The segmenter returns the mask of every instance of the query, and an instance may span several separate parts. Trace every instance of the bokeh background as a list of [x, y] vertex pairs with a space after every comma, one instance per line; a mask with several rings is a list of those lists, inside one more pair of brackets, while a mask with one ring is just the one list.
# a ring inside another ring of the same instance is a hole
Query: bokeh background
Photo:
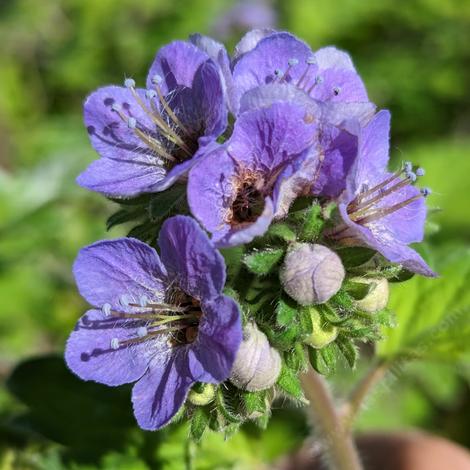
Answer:
[[[349, 51], [368, 88], [371, 100], [392, 111], [392, 143], [395, 162], [410, 160], [426, 169], [424, 184], [432, 188], [428, 243], [423, 248], [425, 257], [444, 275], [437, 281], [414, 279], [393, 289], [391, 307], [397, 311], [398, 327], [378, 347], [383, 352], [399, 347], [410, 328], [416, 330], [458, 310], [469, 319], [470, 249], [470, 0], [360, 0], [299, 0], [245, 3], [216, 0], [0, 0], [0, 469], [120, 469], [183, 468], [191, 453], [197, 451], [196, 468], [253, 468], [301, 445], [307, 426], [298, 410], [278, 411], [265, 434], [250, 426], [228, 444], [216, 436], [209, 436], [198, 450], [184, 446], [185, 427], [175, 426], [157, 434], [137, 431], [131, 415], [127, 389], [112, 390], [75, 380], [65, 369], [60, 357], [67, 335], [86, 306], [76, 293], [70, 268], [77, 251], [85, 244], [125, 233], [116, 229], [107, 234], [104, 222], [114, 208], [102, 198], [76, 186], [74, 178], [95, 156], [82, 123], [81, 108], [84, 97], [99, 85], [119, 83], [128, 75], [142, 83], [156, 50], [166, 42], [198, 32], [214, 35], [232, 47], [243, 32], [252, 27], [272, 26], [292, 31], [316, 48], [332, 44]], [[358, 422], [358, 430], [422, 428], [470, 447], [470, 373], [468, 363], [469, 335], [460, 337], [457, 347], [452, 335], [426, 355], [426, 360], [403, 370], [376, 393]], [[335, 381], [335, 390], [340, 396], [353, 380], [351, 374], [341, 371]]]

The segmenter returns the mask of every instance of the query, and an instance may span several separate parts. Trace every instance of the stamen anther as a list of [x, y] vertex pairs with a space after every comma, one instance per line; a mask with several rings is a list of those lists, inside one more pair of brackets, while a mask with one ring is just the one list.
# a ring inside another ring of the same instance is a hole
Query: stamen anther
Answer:
[[124, 86], [127, 88], [135, 88], [136, 82], [135, 84], [135, 80], [131, 78], [126, 78], [124, 82]]
[[140, 339], [141, 338], [145, 337], [148, 333], [148, 329], [145, 327], [139, 327], [137, 330], [137, 335]]
[[110, 344], [111, 349], [115, 350], [119, 349], [120, 345], [119, 339], [117, 338], [112, 338]]
[[417, 168], [416, 172], [415, 172], [418, 177], [421, 177], [425, 175], [425, 170], [423, 168], [419, 167], [420, 168]]
[[110, 316], [111, 314], [111, 305], [109, 303], [105, 303], [104, 305], [103, 303], [102, 309], [101, 307], [102, 313], [106, 316]]

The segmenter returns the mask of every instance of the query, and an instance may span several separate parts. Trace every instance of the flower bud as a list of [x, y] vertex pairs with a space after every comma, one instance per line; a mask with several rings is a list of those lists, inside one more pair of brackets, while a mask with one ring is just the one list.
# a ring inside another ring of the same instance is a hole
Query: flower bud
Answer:
[[215, 394], [215, 390], [214, 385], [210, 384], [201, 384], [201, 386], [199, 389], [197, 386], [191, 389], [188, 395], [188, 401], [194, 405], [199, 406], [203, 406], [209, 403], [214, 400]]
[[345, 274], [344, 268], [338, 255], [328, 248], [319, 244], [299, 243], [294, 246], [287, 254], [280, 272], [280, 278], [284, 289], [288, 295], [302, 305], [322, 304], [331, 298], [341, 287]]
[[389, 299], [389, 288], [388, 281], [384, 278], [362, 278], [359, 277], [351, 279], [352, 282], [371, 285], [371, 289], [363, 299], [357, 300], [355, 302], [358, 307], [365, 312], [372, 313], [378, 312], [386, 307]]
[[274, 385], [281, 371], [281, 358], [277, 350], [270, 346], [269, 342], [265, 334], [259, 330], [255, 323], [248, 323], [244, 329], [243, 336], [243, 340], [237, 353], [230, 377], [230, 381], [238, 388], [252, 392], [264, 390], [269, 388]]
[[338, 334], [338, 330], [336, 326], [323, 322], [320, 314], [317, 309], [313, 307], [309, 307], [309, 311], [311, 319], [312, 325], [312, 334], [303, 341], [307, 344], [317, 349], [321, 349], [332, 342], [337, 338]]

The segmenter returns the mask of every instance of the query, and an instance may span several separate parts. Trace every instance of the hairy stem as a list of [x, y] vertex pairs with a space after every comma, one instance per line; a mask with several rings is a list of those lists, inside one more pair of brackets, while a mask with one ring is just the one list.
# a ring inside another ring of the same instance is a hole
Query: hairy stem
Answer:
[[349, 398], [342, 411], [343, 425], [345, 429], [350, 429], [354, 420], [354, 419], [360, 410], [363, 404], [365, 399], [370, 391], [385, 375], [389, 368], [389, 362], [382, 360], [377, 360], [364, 377], [353, 390]]
[[310, 409], [314, 422], [320, 429], [320, 435], [331, 469], [338, 470], [362, 470], [362, 466], [350, 432], [344, 426], [336, 410], [331, 393], [322, 377], [311, 368], [306, 373], [301, 376], [302, 385], [306, 396], [310, 402]]

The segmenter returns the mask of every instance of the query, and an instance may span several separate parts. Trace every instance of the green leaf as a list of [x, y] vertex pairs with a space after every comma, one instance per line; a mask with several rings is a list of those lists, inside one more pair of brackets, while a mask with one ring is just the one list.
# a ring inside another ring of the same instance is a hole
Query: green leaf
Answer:
[[337, 253], [340, 257], [345, 267], [349, 268], [361, 266], [371, 260], [373, 256], [378, 252], [369, 248], [363, 247], [349, 247], [345, 248], [337, 249]]
[[336, 369], [338, 351], [334, 342], [320, 349], [317, 349], [309, 347], [308, 349], [309, 357], [310, 362], [313, 368], [319, 373], [326, 376], [334, 373]]
[[116, 212], [109, 217], [106, 222], [106, 230], [108, 231], [115, 226], [120, 225], [127, 222], [141, 218], [145, 216], [145, 212], [139, 206], [139, 208], [132, 210], [125, 209], [121, 209]]
[[239, 273], [241, 269], [243, 264], [244, 246], [238, 246], [236, 247], [226, 248], [219, 250], [224, 258], [227, 270], [227, 274], [228, 282], [231, 282]]
[[196, 442], [200, 441], [209, 423], [210, 414], [206, 407], [196, 407], [193, 414], [191, 418], [190, 427], [190, 437]]
[[289, 368], [284, 364], [283, 365], [280, 375], [277, 381], [277, 386], [285, 393], [291, 397], [297, 400], [301, 401], [305, 401], [305, 399], [300, 381], [296, 372]]
[[156, 220], [167, 216], [177, 204], [181, 203], [184, 199], [186, 188], [184, 184], [176, 184], [165, 191], [154, 194], [149, 204], [149, 215], [152, 220]]
[[100, 455], [110, 449], [121, 450], [125, 447], [136, 427], [129, 400], [127, 387], [112, 388], [92, 382], [84, 382], [70, 372], [67, 368], [62, 357], [46, 356], [23, 362], [15, 368], [7, 383], [8, 390], [28, 407], [28, 412], [23, 418], [23, 422], [37, 433], [62, 444], [85, 451], [91, 455]]
[[396, 357], [418, 357], [443, 360], [455, 360], [464, 359], [470, 355], [470, 288], [470, 250], [466, 247], [449, 245], [440, 248], [435, 254], [440, 278], [432, 279], [416, 276], [407, 282], [392, 285], [389, 308], [396, 312], [397, 328], [383, 328], [384, 339], [378, 343], [378, 354], [382, 357], [389, 359]]
[[270, 248], [260, 251], [254, 251], [244, 257], [244, 263], [250, 271], [256, 274], [261, 275], [268, 274], [274, 267], [282, 258], [284, 254], [284, 248]]

